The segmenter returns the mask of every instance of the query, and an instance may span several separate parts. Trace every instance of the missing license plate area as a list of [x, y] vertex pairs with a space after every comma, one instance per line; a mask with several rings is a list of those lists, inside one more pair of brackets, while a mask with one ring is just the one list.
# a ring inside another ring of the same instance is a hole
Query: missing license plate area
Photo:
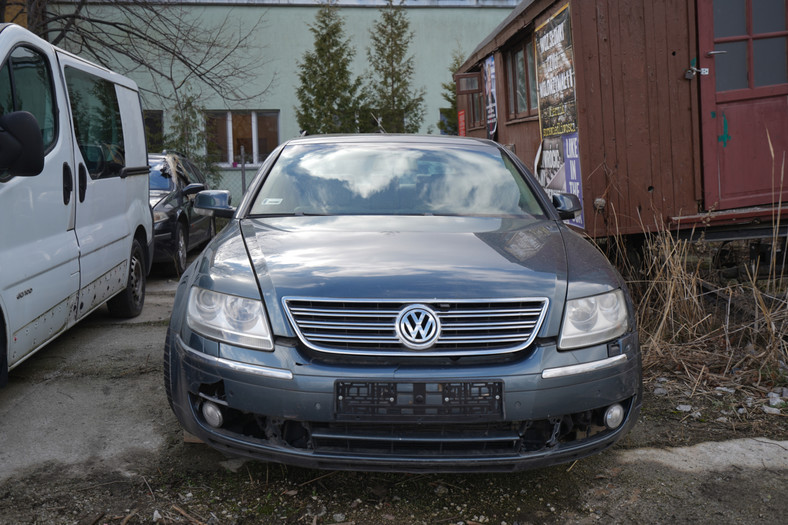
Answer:
[[501, 382], [450, 382], [428, 383], [366, 382], [337, 382], [335, 387], [336, 393], [336, 415], [338, 420], [403, 421], [446, 421], [453, 420], [466, 421], [470, 420], [481, 421], [500, 420], [503, 414], [503, 390]]

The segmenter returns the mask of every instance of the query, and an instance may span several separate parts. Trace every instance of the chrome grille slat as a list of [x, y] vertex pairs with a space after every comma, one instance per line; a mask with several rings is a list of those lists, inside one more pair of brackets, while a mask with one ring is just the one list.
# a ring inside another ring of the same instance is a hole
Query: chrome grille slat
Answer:
[[455, 330], [459, 329], [474, 330], [497, 329], [533, 328], [536, 322], [530, 321], [529, 322], [515, 323], [461, 323], [443, 324], [443, 330]]
[[[483, 299], [479, 300], [421, 299], [368, 300], [364, 299], [331, 299], [300, 297], [284, 297], [282, 301], [287, 315], [299, 339], [309, 348], [322, 352], [347, 355], [400, 357], [405, 356], [465, 356], [503, 354], [522, 350], [532, 343], [545, 317], [550, 302], [545, 298]], [[400, 312], [415, 304], [424, 305], [433, 311], [441, 326], [440, 336], [432, 347], [421, 350], [413, 350], [402, 344], [396, 323]]]

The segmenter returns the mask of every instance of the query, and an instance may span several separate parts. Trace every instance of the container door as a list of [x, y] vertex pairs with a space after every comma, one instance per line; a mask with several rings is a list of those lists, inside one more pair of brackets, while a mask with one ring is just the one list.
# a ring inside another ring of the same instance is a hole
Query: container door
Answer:
[[74, 229], [75, 198], [74, 193], [73, 152], [66, 98], [60, 83], [55, 55], [50, 45], [15, 26], [7, 26], [0, 35], [0, 114], [16, 111], [28, 111], [35, 116], [41, 129], [46, 153], [44, 168], [39, 175], [31, 177], [13, 177], [0, 171], [0, 305], [6, 321], [7, 355], [0, 355], [0, 375], [4, 372], [3, 359], [11, 368], [73, 324], [79, 281], [78, 249]]
[[126, 178], [124, 170], [126, 166], [125, 147], [118, 92], [125, 89], [108, 79], [103, 71], [70, 56], [58, 54], [63, 75], [66, 82], [74, 130], [76, 186], [76, 233], [80, 251], [80, 294], [77, 317], [82, 318], [126, 286], [128, 275], [128, 264], [133, 232], [130, 224]]
[[781, 173], [787, 168], [788, 128], [788, 0], [698, 0], [699, 48], [699, 68], [708, 68], [709, 74], [700, 76], [702, 112], [702, 127], [704, 194], [706, 209], [714, 210], [766, 205], [788, 200], [788, 177], [781, 182]]

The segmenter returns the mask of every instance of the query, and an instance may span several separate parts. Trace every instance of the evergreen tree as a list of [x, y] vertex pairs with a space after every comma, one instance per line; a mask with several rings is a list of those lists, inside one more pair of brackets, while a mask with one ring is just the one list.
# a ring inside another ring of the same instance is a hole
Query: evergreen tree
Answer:
[[340, 16], [334, 0], [325, 0], [316, 15], [314, 24], [309, 27], [314, 36], [314, 50], [305, 52], [302, 62], [298, 63], [300, 84], [296, 93], [301, 107], [296, 107], [297, 122], [302, 130], [310, 134], [355, 132], [359, 129], [356, 123], [359, 111], [361, 79], [351, 77], [350, 65], [355, 53], [349, 39], [344, 38], [344, 21]]
[[211, 184], [216, 185], [221, 182], [221, 176], [217, 165], [211, 162], [211, 155], [215, 147], [205, 132], [205, 110], [199, 104], [197, 97], [191, 94], [178, 96], [175, 109], [172, 113], [172, 120], [169, 133], [166, 133], [163, 139], [165, 149], [175, 151], [190, 159], [203, 173], [208, 179]]
[[464, 61], [464, 56], [460, 48], [456, 48], [452, 55], [452, 61], [448, 70], [452, 74], [452, 80], [441, 84], [443, 90], [441, 94], [442, 98], [449, 104], [449, 107], [439, 109], [440, 113], [443, 118], [437, 123], [438, 128], [445, 134], [450, 135], [457, 135], [459, 131], [457, 108], [456, 84], [453, 79], [453, 75], [457, 72]]
[[386, 5], [380, 9], [380, 17], [370, 32], [372, 44], [367, 50], [368, 59], [372, 69], [368, 89], [369, 102], [373, 113], [387, 133], [413, 133], [418, 132], [423, 122], [425, 113], [424, 100], [425, 89], [414, 90], [411, 86], [414, 71], [414, 56], [407, 56], [409, 46], [413, 38], [413, 32], [409, 31], [409, 21], [401, 0], [398, 5], [394, 5], [394, 0], [387, 0]]

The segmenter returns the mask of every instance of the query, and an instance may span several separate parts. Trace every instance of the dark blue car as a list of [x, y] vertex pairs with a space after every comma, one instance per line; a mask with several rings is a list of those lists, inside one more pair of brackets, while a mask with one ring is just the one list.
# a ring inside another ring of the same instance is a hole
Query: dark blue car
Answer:
[[179, 275], [185, 271], [188, 251], [209, 241], [215, 234], [215, 224], [213, 218], [195, 213], [193, 206], [193, 199], [196, 194], [208, 188], [205, 176], [189, 159], [175, 152], [166, 152], [159, 154], [150, 154], [148, 159], [151, 167], [149, 177], [149, 193], [150, 203], [153, 213], [155, 244], [154, 251], [154, 262], [165, 264]]
[[195, 206], [201, 212], [233, 219], [181, 277], [165, 346], [165, 386], [172, 408], [185, 429], [223, 452], [317, 468], [407, 471], [510, 471], [569, 461], [603, 450], [621, 438], [635, 423], [641, 404], [641, 358], [632, 305], [621, 277], [597, 249], [561, 222], [581, 211], [578, 198], [561, 193], [550, 200], [517, 158], [493, 142], [463, 138], [373, 135], [304, 137], [285, 143], [269, 156], [237, 210], [230, 207], [227, 192], [207, 191], [197, 195]]

